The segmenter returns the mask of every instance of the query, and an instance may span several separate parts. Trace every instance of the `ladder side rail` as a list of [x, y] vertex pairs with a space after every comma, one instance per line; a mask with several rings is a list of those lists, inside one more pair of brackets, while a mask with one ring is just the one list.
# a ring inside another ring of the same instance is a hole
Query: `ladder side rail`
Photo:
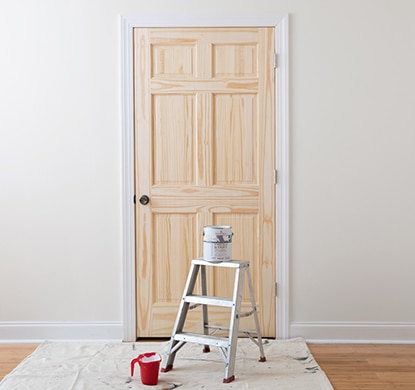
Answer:
[[[200, 265], [200, 288], [202, 296], [207, 296], [207, 292], [206, 271], [206, 266], [204, 265]], [[203, 334], [205, 335], [209, 335], [209, 331], [208, 324], [209, 326], [208, 317], [208, 307], [206, 304], [202, 304], [202, 318]], [[205, 343], [203, 350], [204, 354], [210, 352], [210, 346], [206, 344]]]
[[254, 295], [252, 280], [249, 266], [247, 269], [248, 288], [249, 287], [250, 296], [253, 312], [256, 329], [257, 335], [258, 346], [260, 350], [260, 361], [265, 361], [265, 357], [263, 345], [262, 341], [262, 337], [260, 329], [260, 326], [258, 318], [257, 309], [256, 303]]
[[183, 331], [183, 329], [188, 310], [189, 310], [189, 304], [186, 300], [186, 296], [192, 294], [196, 283], [198, 274], [201, 265], [192, 264], [185, 286], [183, 295], [180, 303], [177, 317], [173, 332], [172, 337], [177, 333]]
[[185, 286], [183, 295], [180, 303], [178, 312], [172, 334], [167, 354], [166, 355], [167, 357], [162, 364], [161, 371], [166, 372], [172, 369], [176, 354], [176, 353], [183, 345], [177, 347], [178, 342], [175, 338], [175, 336], [178, 332], [182, 332], [187, 314], [189, 309], [189, 303], [185, 301], [185, 297], [193, 292], [200, 266], [192, 263]]
[[234, 305], [231, 311], [229, 339], [225, 371], [225, 376], [223, 380], [224, 383], [228, 383], [234, 380], [234, 376], [235, 360], [238, 337], [239, 329], [239, 316], [241, 307], [243, 288], [245, 272], [245, 267], [241, 268], [237, 268], [235, 272], [235, 279], [233, 297]]

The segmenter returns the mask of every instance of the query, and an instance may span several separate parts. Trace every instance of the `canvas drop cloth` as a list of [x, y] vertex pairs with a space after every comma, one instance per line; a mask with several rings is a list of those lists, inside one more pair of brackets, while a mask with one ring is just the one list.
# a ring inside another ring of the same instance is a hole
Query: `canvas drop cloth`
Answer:
[[110, 343], [46, 342], [42, 344], [0, 383], [0, 390], [37, 390], [67, 390], [71, 389], [88, 390], [115, 389], [163, 389], [170, 383], [182, 384], [178, 389], [238, 389], [259, 390], [263, 389], [302, 390], [334, 390], [329, 381], [312, 356], [304, 340], [300, 338], [286, 340], [265, 340], [264, 350], [267, 362], [259, 362], [259, 349], [250, 339], [239, 339], [235, 368], [235, 380], [227, 384], [222, 383], [225, 365], [219, 351], [214, 347], [210, 353], [202, 353], [203, 346], [195, 344], [187, 344], [177, 353], [173, 370], [166, 373], [160, 373], [158, 386], [142, 385], [140, 378], [140, 367], [136, 364], [134, 377], [130, 378], [130, 361], [142, 352], [158, 352], [163, 356], [167, 349], [168, 343], [143, 342], [139, 343]]

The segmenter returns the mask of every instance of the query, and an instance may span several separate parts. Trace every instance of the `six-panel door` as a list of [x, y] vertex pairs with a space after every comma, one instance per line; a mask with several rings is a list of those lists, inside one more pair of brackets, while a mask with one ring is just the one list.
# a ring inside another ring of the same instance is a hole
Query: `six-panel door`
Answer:
[[[274, 173], [275, 160], [274, 91], [274, 30], [270, 28], [209, 28], [199, 29], [136, 28], [134, 33], [135, 115], [135, 141], [136, 197], [146, 195], [150, 200], [148, 204], [136, 203], [137, 337], [170, 337], [188, 272], [191, 259], [203, 256], [203, 227], [209, 225], [230, 225], [233, 232], [233, 259], [250, 260], [256, 300], [262, 333], [267, 337], [275, 337], [275, 196]], [[208, 295], [231, 296], [233, 289], [233, 274], [222, 271], [208, 274]], [[210, 323], [229, 325], [229, 311], [209, 308]], [[200, 310], [195, 308], [191, 313], [185, 330], [201, 331]], [[241, 328], [253, 328], [252, 316], [241, 321]], [[249, 306], [248, 288], [244, 288], [244, 306]]]

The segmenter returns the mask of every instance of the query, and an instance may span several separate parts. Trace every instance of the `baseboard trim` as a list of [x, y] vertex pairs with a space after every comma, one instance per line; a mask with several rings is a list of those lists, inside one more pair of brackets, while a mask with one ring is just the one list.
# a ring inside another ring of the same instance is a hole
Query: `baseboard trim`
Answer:
[[342, 323], [338, 322], [322, 323], [324, 322], [313, 322], [309, 323], [301, 322], [294, 322], [290, 324], [290, 337], [303, 337], [307, 342], [324, 343], [379, 343], [384, 344], [388, 343], [393, 344], [415, 344], [415, 323], [381, 323], [369, 322], [365, 323], [349, 322]]
[[86, 340], [97, 341], [102, 340], [121, 341], [123, 337], [123, 327], [122, 322], [0, 322], [0, 343], [35, 343], [42, 342], [46, 340], [55, 341], [67, 341]]

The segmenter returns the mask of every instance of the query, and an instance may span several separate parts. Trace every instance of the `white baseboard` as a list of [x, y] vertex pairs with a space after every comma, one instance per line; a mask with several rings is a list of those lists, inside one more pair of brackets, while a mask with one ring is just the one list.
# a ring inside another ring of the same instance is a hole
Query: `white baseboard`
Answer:
[[62, 341], [65, 340], [69, 341], [82, 340], [102, 340], [121, 341], [123, 337], [123, 329], [122, 322], [0, 322], [0, 343], [38, 343], [47, 340], [54, 341], [58, 340]]
[[367, 322], [369, 323], [347, 322], [343, 323], [333, 322], [326, 323], [320, 322], [294, 322], [290, 324], [290, 337], [303, 337], [307, 342], [326, 343], [368, 343], [415, 344], [415, 323], [383, 323]]

